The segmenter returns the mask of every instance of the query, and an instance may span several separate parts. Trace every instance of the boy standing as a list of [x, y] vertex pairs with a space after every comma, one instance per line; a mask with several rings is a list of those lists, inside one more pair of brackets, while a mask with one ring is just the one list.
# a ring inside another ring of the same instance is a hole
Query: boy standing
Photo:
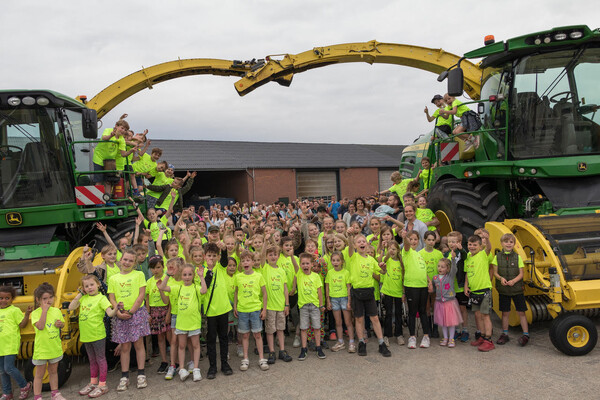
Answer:
[[464, 292], [464, 287], [466, 275], [465, 268], [465, 261], [467, 258], [467, 253], [462, 247], [462, 234], [457, 231], [451, 231], [447, 236], [449, 251], [444, 256], [454, 262], [456, 262], [457, 268], [457, 272], [455, 278], [454, 287], [457, 301], [458, 301], [463, 321], [462, 326], [462, 330], [457, 329], [455, 339], [460, 339], [461, 342], [465, 343], [469, 340], [468, 323], [468, 314], [467, 310], [469, 299]]
[[492, 308], [492, 299], [491, 290], [492, 286], [489, 271], [489, 265], [488, 258], [491, 248], [489, 240], [485, 240], [485, 251], [483, 248], [482, 238], [478, 236], [474, 235], [468, 238], [468, 245], [469, 253], [465, 264], [466, 278], [465, 276], [464, 294], [470, 298], [472, 309], [475, 313], [476, 323], [478, 327], [482, 330], [482, 336], [470, 344], [478, 347], [479, 351], [487, 352], [494, 349], [495, 347], [491, 339], [492, 333], [492, 324], [490, 316]]
[[496, 343], [502, 345], [509, 341], [508, 332], [510, 310], [512, 301], [519, 316], [521, 326], [523, 330], [523, 335], [517, 340], [521, 346], [525, 346], [529, 342], [528, 323], [525, 314], [527, 307], [523, 291], [523, 272], [524, 264], [521, 258], [514, 250], [516, 240], [514, 234], [506, 233], [501, 238], [502, 252], [497, 254], [492, 262], [496, 281], [496, 289], [499, 295], [499, 308], [502, 313], [502, 327], [503, 331]]

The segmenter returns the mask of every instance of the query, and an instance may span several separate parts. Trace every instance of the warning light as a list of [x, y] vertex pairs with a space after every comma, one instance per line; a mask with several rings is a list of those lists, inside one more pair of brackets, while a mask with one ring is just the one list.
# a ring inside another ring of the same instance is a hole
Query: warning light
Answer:
[[484, 44], [487, 46], [495, 43], [495, 39], [493, 35], [486, 35], [484, 39]]

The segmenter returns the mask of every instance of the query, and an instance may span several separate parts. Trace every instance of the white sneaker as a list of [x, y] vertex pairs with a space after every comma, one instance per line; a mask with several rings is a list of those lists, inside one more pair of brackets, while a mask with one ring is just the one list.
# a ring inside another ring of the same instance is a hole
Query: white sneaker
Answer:
[[174, 366], [169, 366], [167, 372], [165, 376], [165, 380], [172, 380], [176, 372], [176, 370]]
[[201, 372], [199, 368], [195, 368], [194, 370], [193, 368], [193, 381], [196, 382], [200, 381], [202, 379]]
[[423, 336], [422, 340], [420, 344], [420, 347], [423, 348], [429, 348], [430, 346], [430, 340], [429, 336]]
[[241, 371], [245, 371], [248, 370], [249, 364], [249, 360], [247, 359], [243, 359], [242, 361], [241, 359], [240, 369]]
[[299, 348], [301, 345], [301, 341], [299, 336], [295, 336], [293, 343], [293, 347], [295, 348]]
[[265, 371], [269, 369], [269, 365], [268, 364], [267, 359], [260, 359], [259, 361], [259, 365], [261, 370]]
[[119, 384], [116, 390], [119, 391], [126, 391], [129, 385], [129, 379], [125, 377], [122, 377], [119, 382]]
[[179, 376], [181, 381], [185, 381], [190, 375], [190, 371], [189, 373], [186, 369], [180, 369], [179, 372]]
[[416, 338], [412, 336], [408, 338], [408, 348], [411, 349], [416, 349]]
[[397, 344], [401, 346], [405, 345], [405, 340], [403, 336], [398, 336], [397, 339]]
[[388, 337], [383, 337], [383, 340], [386, 346], [388, 347], [390, 346]]
[[237, 355], [239, 358], [243, 358], [243, 347], [240, 345], [238, 345], [237, 348]]
[[189, 361], [187, 365], [187, 369], [189, 373], [192, 373], [194, 369], [194, 365], [193, 361]]

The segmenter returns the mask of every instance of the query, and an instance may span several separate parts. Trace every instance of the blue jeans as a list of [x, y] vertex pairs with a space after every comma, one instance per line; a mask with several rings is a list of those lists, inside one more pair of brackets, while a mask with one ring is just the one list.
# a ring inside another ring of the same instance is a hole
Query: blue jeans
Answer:
[[24, 378], [20, 371], [15, 367], [15, 362], [17, 355], [12, 355], [0, 356], [0, 375], [2, 383], [2, 388], [3, 394], [12, 394], [11, 377], [16, 381], [20, 388], [24, 388], [27, 384], [27, 382]]

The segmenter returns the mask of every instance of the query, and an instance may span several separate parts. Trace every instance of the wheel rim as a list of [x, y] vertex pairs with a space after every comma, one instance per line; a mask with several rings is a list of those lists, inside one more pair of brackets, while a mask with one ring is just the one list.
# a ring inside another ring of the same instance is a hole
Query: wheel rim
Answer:
[[576, 326], [571, 327], [567, 333], [567, 339], [570, 345], [577, 348], [584, 347], [588, 343], [590, 339], [588, 330], [584, 327], [579, 325], [574, 325]]
[[452, 224], [449, 218], [445, 212], [441, 210], [437, 210], [435, 214], [439, 222], [438, 230], [441, 236], [445, 236], [450, 232], [453, 230]]

